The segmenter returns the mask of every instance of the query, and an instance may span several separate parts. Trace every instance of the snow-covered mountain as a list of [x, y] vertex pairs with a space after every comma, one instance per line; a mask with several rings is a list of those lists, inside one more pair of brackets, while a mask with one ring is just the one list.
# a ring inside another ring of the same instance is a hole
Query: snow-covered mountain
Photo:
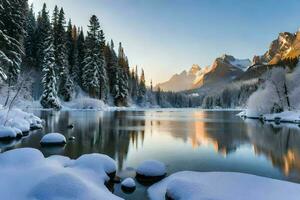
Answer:
[[168, 81], [161, 83], [156, 86], [156, 88], [160, 87], [163, 91], [173, 91], [175, 92], [187, 90], [192, 88], [193, 87], [194, 81], [198, 75], [202, 70], [199, 65], [194, 64], [189, 70], [190, 71], [183, 70], [180, 74], [176, 74], [171, 77]]
[[296, 58], [300, 56], [300, 30], [295, 33], [283, 32], [279, 34], [278, 38], [271, 42], [271, 43], [268, 50], [264, 55], [260, 56], [254, 56], [253, 60], [253, 64], [268, 64], [272, 65], [277, 64], [284, 60], [292, 59]]
[[246, 71], [251, 64], [251, 61], [248, 59], [237, 59], [232, 56], [224, 54], [222, 57], [216, 58], [212, 65], [206, 67], [200, 68], [199, 65], [193, 65], [189, 71], [184, 71], [181, 73], [173, 76], [167, 81], [163, 83], [158, 84], [155, 88], [159, 87], [165, 91], [172, 91], [176, 92], [185, 90], [194, 89], [201, 87], [205, 85], [217, 84], [225, 82], [232, 80]]
[[193, 86], [193, 89], [201, 87], [207, 85], [213, 85], [230, 81], [241, 75], [245, 71], [246, 71], [251, 64], [251, 61], [248, 59], [237, 59], [232, 56], [224, 54], [224, 55], [218, 58], [216, 58], [212, 65], [206, 69], [204, 73], [203, 73], [195, 79]]

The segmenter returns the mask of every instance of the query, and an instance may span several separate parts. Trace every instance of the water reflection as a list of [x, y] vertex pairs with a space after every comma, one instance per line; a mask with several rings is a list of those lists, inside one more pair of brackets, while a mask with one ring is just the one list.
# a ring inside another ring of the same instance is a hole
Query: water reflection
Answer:
[[[157, 159], [166, 163], [170, 172], [185, 170], [212, 171], [236, 171], [266, 176], [300, 182], [300, 129], [296, 126], [265, 124], [255, 121], [244, 121], [237, 117], [235, 112], [224, 112], [188, 110], [179, 110], [175, 112], [169, 111], [158, 112], [154, 111], [130, 111], [108, 112], [79, 111], [67, 112], [55, 112], [37, 111], [37, 115], [46, 120], [46, 125], [44, 131], [37, 131], [20, 141], [8, 144], [9, 148], [30, 147], [40, 148], [46, 156], [54, 154], [66, 155], [72, 158], [76, 158], [83, 154], [93, 152], [104, 153], [115, 159], [119, 170], [129, 167], [135, 167], [142, 161], [146, 159]], [[39, 142], [43, 134], [48, 132], [61, 132], [68, 138], [72, 136], [76, 137], [76, 141], [69, 141], [64, 148], [52, 149], [40, 147]], [[69, 124], [75, 124], [74, 129], [68, 129]], [[4, 150], [7, 146], [1, 144], [0, 148]]]

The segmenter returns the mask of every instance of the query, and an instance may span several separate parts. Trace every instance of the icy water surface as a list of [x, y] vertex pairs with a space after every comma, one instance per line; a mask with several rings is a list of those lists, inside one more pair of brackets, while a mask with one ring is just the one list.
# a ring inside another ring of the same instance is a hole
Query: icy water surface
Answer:
[[[12, 148], [31, 147], [40, 149], [46, 156], [57, 154], [66, 155], [72, 158], [76, 158], [83, 154], [96, 152], [106, 154], [114, 158], [117, 162], [120, 177], [134, 176], [134, 170], [143, 160], [154, 159], [164, 162], [167, 166], [168, 174], [184, 170], [207, 171], [230, 171], [247, 173], [292, 181], [300, 183], [300, 128], [295, 125], [281, 125], [263, 124], [257, 121], [244, 121], [235, 115], [239, 111], [206, 111], [190, 109], [186, 110], [163, 110], [103, 112], [93, 111], [65, 111], [59, 112], [33, 111], [47, 122], [44, 130], [34, 132], [29, 136], [17, 142], [8, 144], [1, 144], [1, 150], [7, 150]], [[76, 137], [76, 141], [71, 141], [63, 148], [42, 148], [39, 143], [43, 134], [49, 132], [60, 132], [68, 138], [72, 136]], [[133, 194], [126, 194], [121, 191], [119, 185], [115, 185], [114, 193], [127, 199], [146, 199], [146, 187], [138, 184], [137, 189]], [[74, 129], [68, 129], [68, 124], [74, 124]]]

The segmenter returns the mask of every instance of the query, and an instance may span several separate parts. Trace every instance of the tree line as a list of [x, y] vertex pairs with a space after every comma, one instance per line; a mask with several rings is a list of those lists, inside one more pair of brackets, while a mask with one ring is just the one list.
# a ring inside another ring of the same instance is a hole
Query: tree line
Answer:
[[[97, 16], [92, 15], [89, 21], [86, 32], [81, 28], [72, 23], [71, 19], [67, 21], [65, 15], [64, 9], [56, 6], [50, 15], [46, 3], [38, 13], [34, 13], [33, 5], [29, 6], [27, 0], [0, 0], [0, 75], [1, 85], [5, 84], [10, 88], [16, 85], [23, 72], [29, 70], [42, 74], [42, 87], [40, 101], [41, 105], [45, 108], [61, 109], [61, 101], [70, 101], [75, 98], [78, 91], [84, 91], [89, 97], [99, 99], [109, 104], [113, 104], [117, 106], [127, 106], [131, 104], [136, 104], [141, 106], [180, 107], [189, 107], [198, 106], [198, 99], [184, 93], [179, 93], [165, 92], [159, 89], [153, 92], [152, 82], [149, 88], [146, 87], [145, 75], [143, 69], [139, 72], [137, 67], [130, 69], [128, 57], [126, 56], [124, 48], [120, 42], [116, 48], [113, 40], [108, 41]], [[118, 47], [118, 51], [114, 50]]]
[[55, 6], [51, 17], [45, 3], [42, 9], [37, 15], [34, 13], [33, 6], [29, 7], [27, 0], [0, 0], [0, 76], [2, 80], [10, 86], [16, 83], [21, 72], [25, 66], [36, 71], [41, 71], [43, 75], [42, 81], [43, 89], [40, 101], [42, 106], [46, 108], [54, 108], [58, 109], [61, 107], [60, 100], [67, 101], [71, 101], [74, 96], [74, 90], [80, 89], [86, 92], [90, 97], [99, 99], [108, 102], [110, 99], [116, 106], [127, 106], [130, 101], [137, 102], [143, 102], [146, 91], [146, 87], [144, 71], [139, 76], [137, 70], [130, 70], [129, 66], [129, 62], [121, 43], [119, 43], [118, 52], [115, 52], [115, 46], [113, 40], [107, 42], [105, 35], [98, 18], [94, 15], [91, 16], [86, 34], [84, 33], [83, 28], [79, 28], [71, 22], [71, 18], [67, 23], [66, 21], [64, 9]]

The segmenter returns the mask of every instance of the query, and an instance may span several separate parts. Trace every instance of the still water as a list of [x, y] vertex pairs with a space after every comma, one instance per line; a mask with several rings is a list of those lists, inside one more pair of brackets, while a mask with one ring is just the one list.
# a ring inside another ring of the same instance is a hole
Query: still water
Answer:
[[[113, 158], [117, 161], [119, 176], [123, 177], [134, 176], [134, 170], [143, 160], [154, 159], [164, 162], [167, 166], [168, 175], [181, 170], [208, 171], [228, 171], [248, 173], [296, 182], [300, 182], [300, 128], [295, 125], [284, 125], [266, 124], [256, 121], [244, 121], [235, 115], [239, 111], [207, 111], [191, 109], [180, 110], [161, 110], [104, 112], [94, 111], [63, 111], [59, 112], [39, 111], [33, 112], [46, 121], [44, 130], [35, 131], [24, 139], [7, 144], [0, 144], [2, 150], [24, 147], [32, 147], [40, 149], [46, 156], [57, 154], [65, 155], [75, 159], [83, 154], [96, 152], [106, 154]], [[49, 132], [59, 132], [68, 137], [75, 136], [77, 140], [71, 141], [63, 148], [42, 148], [39, 143], [42, 135]], [[122, 192], [119, 185], [115, 185], [114, 193], [127, 199], [146, 199], [146, 187], [138, 184], [135, 192], [129, 195]], [[68, 129], [68, 124], [74, 124], [74, 129]]]

